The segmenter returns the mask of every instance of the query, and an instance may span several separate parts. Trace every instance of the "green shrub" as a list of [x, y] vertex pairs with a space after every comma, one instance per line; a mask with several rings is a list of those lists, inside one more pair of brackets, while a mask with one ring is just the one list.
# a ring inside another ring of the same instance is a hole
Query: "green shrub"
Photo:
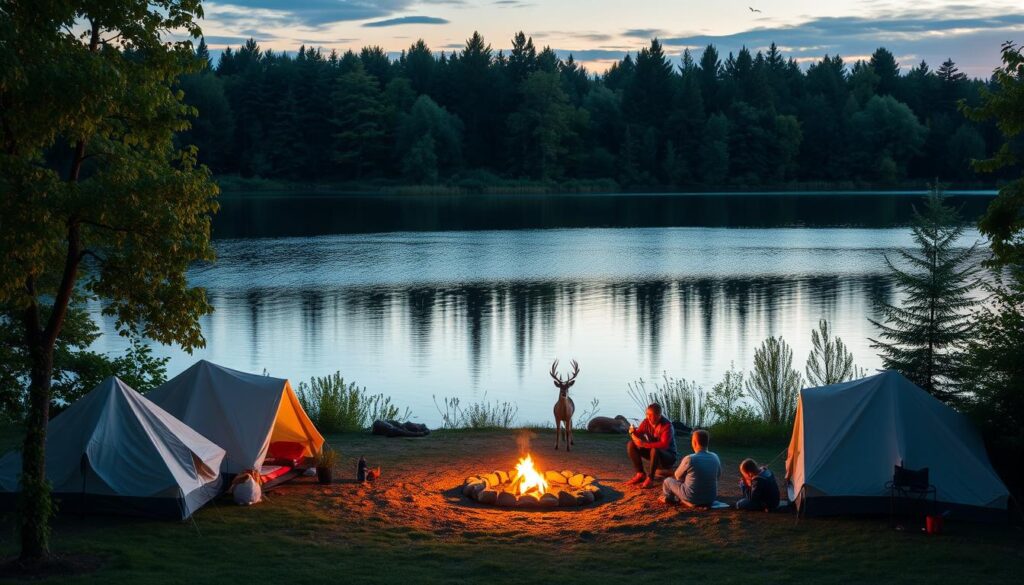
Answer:
[[795, 414], [797, 397], [803, 382], [801, 374], [792, 368], [793, 351], [781, 337], [768, 337], [755, 352], [753, 373], [746, 382], [746, 388], [749, 396], [754, 402], [765, 421], [774, 424], [791, 422]]
[[443, 409], [438, 403], [436, 395], [433, 398], [435, 405], [441, 415], [444, 429], [469, 428], [473, 429], [510, 428], [514, 425], [519, 408], [512, 403], [495, 401], [493, 404], [487, 401], [485, 393], [483, 401], [468, 404], [464, 408], [459, 398], [442, 398]]
[[411, 416], [408, 408], [403, 412], [382, 394], [369, 395], [365, 388], [359, 388], [354, 382], [346, 384], [339, 371], [329, 376], [311, 378], [309, 384], [299, 383], [296, 393], [301, 404], [316, 426], [323, 432], [350, 432], [363, 430], [369, 427], [374, 420], [406, 420]]
[[714, 385], [707, 399], [708, 405], [717, 421], [729, 421], [741, 409], [747, 408], [742, 403], [745, 393], [743, 387], [744, 373], [735, 369], [734, 365], [730, 363], [730, 369], [726, 372], [722, 381]]
[[702, 388], [694, 382], [690, 382], [684, 379], [675, 379], [663, 372], [663, 383], [654, 383], [654, 391], [648, 391], [644, 380], [640, 379], [629, 385], [628, 393], [635, 403], [643, 410], [651, 403], [657, 403], [662, 406], [663, 415], [671, 420], [681, 422], [692, 428], [703, 428], [711, 422], [712, 414], [709, 403]]

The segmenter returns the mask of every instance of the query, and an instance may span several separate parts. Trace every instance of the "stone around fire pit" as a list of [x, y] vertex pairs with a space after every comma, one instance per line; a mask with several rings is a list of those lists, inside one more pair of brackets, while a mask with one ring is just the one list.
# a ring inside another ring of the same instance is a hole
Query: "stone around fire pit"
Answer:
[[567, 471], [548, 471], [543, 474], [549, 485], [547, 492], [541, 495], [530, 493], [520, 495], [513, 491], [516, 472], [499, 471], [467, 477], [461, 490], [466, 497], [487, 505], [510, 508], [543, 508], [574, 507], [588, 505], [602, 499], [603, 495], [600, 487], [593, 476]]

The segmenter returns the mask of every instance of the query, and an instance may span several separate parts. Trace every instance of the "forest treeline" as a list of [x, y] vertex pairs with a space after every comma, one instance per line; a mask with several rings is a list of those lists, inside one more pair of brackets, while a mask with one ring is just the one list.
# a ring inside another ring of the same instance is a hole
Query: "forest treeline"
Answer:
[[519, 32], [509, 52], [495, 51], [475, 32], [461, 51], [435, 54], [421, 39], [394, 60], [379, 46], [341, 54], [303, 47], [294, 55], [262, 49], [251, 39], [237, 50], [226, 49], [214, 65], [204, 42], [195, 50], [204, 70], [179, 79], [187, 103], [198, 109], [198, 117], [180, 141], [199, 146], [199, 159], [216, 173], [289, 180], [337, 182], [393, 179], [412, 184], [458, 181], [600, 181], [624, 188], [690, 189], [800, 184], [890, 185], [939, 180], [957, 184], [978, 180], [968, 161], [993, 152], [1001, 139], [994, 123], [971, 123], [958, 110], [959, 99], [973, 105], [988, 81], [967, 78], [950, 58], [935, 70], [923, 61], [903, 74], [891, 51], [879, 47], [868, 61], [846, 62], [839, 56], [826, 56], [804, 69], [773, 45], [766, 51], [721, 54], [710, 44], [697, 56], [685, 50], [680, 59], [670, 59], [659, 40], [615, 63], [603, 75], [591, 75], [571, 57], [560, 59], [551, 48], [536, 49], [532, 39]]

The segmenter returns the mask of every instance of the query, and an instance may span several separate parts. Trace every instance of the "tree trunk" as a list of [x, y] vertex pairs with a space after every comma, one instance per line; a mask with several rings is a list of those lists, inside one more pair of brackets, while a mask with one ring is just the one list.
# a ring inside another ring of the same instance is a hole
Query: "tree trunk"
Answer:
[[[34, 301], [24, 312], [24, 333], [31, 363], [28, 413], [22, 455], [21, 494], [19, 500], [19, 524], [21, 540], [21, 559], [27, 561], [43, 561], [49, 556], [50, 518], [53, 512], [45, 466], [46, 431], [48, 425], [54, 350], [74, 289], [81, 256], [80, 225], [72, 220], [68, 226], [66, 259], [60, 284], [56, 292], [46, 327], [42, 328], [34, 279], [26, 280], [26, 291]], [[82, 160], [77, 156], [71, 173], [76, 177]]]
[[45, 471], [45, 440], [48, 421], [53, 360], [53, 345], [45, 343], [38, 329], [29, 332], [29, 351], [32, 364], [29, 393], [29, 407], [22, 453], [22, 466], [20, 506], [19, 516], [21, 543], [21, 559], [32, 561], [44, 560], [49, 554], [49, 520], [52, 513], [50, 490]]

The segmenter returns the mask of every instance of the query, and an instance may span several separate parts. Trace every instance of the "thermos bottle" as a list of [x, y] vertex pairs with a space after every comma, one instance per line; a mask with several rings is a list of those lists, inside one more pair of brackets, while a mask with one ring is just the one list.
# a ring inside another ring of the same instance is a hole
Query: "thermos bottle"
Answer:
[[366, 480], [367, 463], [364, 456], [361, 456], [358, 461], [357, 468], [357, 481], [362, 482]]

